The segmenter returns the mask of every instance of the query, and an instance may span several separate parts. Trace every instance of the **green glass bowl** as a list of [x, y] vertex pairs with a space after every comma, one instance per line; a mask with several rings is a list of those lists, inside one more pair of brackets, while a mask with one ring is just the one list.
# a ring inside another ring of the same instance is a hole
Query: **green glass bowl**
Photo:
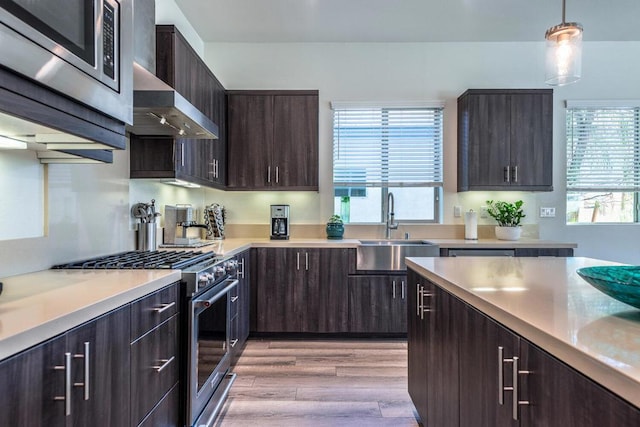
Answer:
[[578, 269], [577, 272], [583, 279], [600, 291], [620, 301], [640, 309], [640, 266], [596, 266], [594, 267], [587, 267]]

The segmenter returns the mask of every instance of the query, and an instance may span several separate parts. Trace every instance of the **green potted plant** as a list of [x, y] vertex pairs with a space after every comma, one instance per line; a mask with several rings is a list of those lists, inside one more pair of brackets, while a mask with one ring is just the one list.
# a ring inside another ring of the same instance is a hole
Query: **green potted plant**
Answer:
[[342, 239], [344, 234], [344, 226], [343, 221], [340, 216], [341, 215], [333, 214], [329, 219], [326, 226], [327, 239]]
[[487, 200], [487, 213], [498, 222], [498, 226], [496, 226], [495, 231], [496, 237], [501, 240], [519, 240], [521, 233], [520, 221], [526, 216], [522, 210], [523, 201], [519, 200], [513, 203], [500, 201]]

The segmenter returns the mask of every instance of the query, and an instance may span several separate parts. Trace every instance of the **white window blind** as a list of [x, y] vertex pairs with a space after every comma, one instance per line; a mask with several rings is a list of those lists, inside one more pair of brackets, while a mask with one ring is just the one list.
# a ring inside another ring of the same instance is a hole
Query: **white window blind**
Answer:
[[433, 187], [442, 185], [442, 171], [443, 109], [442, 105], [412, 105], [404, 106], [396, 104], [389, 106], [346, 105], [334, 103], [332, 107], [334, 111], [334, 185], [344, 187], [388, 187], [411, 186]]
[[628, 191], [640, 191], [640, 104], [634, 107], [610, 105], [590, 106], [579, 105], [571, 106], [568, 102], [567, 116], [567, 190], [578, 192], [601, 191], [621, 192]]

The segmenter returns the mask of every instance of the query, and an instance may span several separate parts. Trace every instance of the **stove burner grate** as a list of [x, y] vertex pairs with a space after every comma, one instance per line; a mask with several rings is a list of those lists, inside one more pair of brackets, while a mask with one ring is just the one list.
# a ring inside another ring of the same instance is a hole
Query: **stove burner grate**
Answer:
[[216, 255], [212, 252], [190, 251], [129, 251], [110, 255], [97, 257], [69, 263], [56, 265], [51, 268], [55, 269], [181, 269], [215, 258]]

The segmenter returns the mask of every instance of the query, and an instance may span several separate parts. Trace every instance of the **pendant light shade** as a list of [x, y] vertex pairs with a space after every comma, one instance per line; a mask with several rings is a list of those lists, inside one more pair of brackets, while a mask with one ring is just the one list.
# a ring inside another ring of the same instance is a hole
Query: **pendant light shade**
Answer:
[[550, 85], [555, 86], [560, 86], [570, 84], [578, 81], [581, 77], [582, 53], [582, 37], [583, 29], [580, 23], [573, 22], [565, 23], [565, 0], [562, 0], [562, 23], [548, 29], [545, 34], [546, 44], [546, 53], [545, 82]]

